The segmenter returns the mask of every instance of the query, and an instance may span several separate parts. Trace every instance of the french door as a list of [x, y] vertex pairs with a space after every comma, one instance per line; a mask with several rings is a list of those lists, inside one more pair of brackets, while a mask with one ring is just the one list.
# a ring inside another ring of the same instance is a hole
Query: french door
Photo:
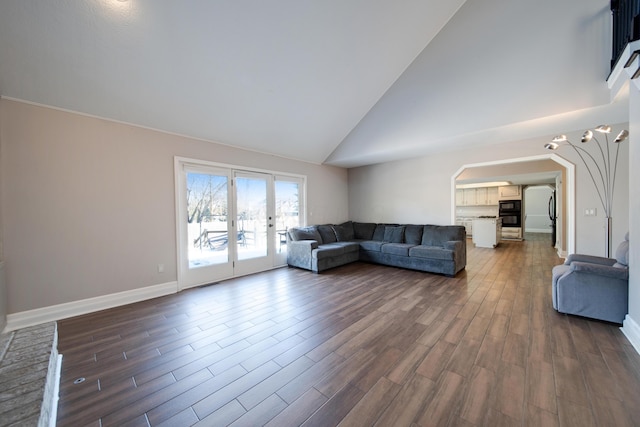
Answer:
[[235, 227], [236, 240], [235, 245], [234, 275], [242, 275], [265, 270], [273, 266], [270, 249], [273, 244], [273, 235], [269, 232], [273, 225], [273, 195], [273, 186], [269, 184], [272, 176], [266, 174], [234, 171], [233, 187], [235, 219], [232, 223]]
[[302, 177], [290, 176], [254, 171], [246, 171], [176, 158], [176, 191], [178, 250], [178, 281], [180, 289], [206, 284], [219, 280], [266, 270], [286, 264], [286, 232], [288, 228], [302, 224], [304, 181]]

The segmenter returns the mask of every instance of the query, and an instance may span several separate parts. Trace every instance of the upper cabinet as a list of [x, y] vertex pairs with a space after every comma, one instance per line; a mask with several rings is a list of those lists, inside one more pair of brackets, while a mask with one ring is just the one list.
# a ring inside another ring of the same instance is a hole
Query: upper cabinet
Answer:
[[486, 187], [484, 188], [476, 188], [476, 196], [475, 194], [476, 200], [476, 204], [479, 205], [486, 205], [488, 204], [487, 195], [487, 189]]
[[476, 188], [472, 189], [456, 189], [456, 206], [470, 206], [477, 205], [476, 196]]
[[487, 190], [487, 197], [488, 205], [498, 205], [499, 199], [499, 188], [497, 187], [488, 187]]
[[510, 199], [521, 199], [522, 195], [521, 194], [521, 186], [517, 185], [510, 185], [504, 186], [499, 187], [499, 200]]
[[498, 187], [483, 187], [477, 188], [456, 189], [456, 206], [498, 206], [499, 194]]

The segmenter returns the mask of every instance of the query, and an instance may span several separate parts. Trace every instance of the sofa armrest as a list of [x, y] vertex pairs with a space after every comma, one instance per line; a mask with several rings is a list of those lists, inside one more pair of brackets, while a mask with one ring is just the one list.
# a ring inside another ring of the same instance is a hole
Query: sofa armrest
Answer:
[[318, 242], [314, 240], [299, 240], [297, 241], [290, 241], [289, 240], [288, 245], [293, 248], [298, 248], [301, 250], [309, 251], [309, 252], [313, 249], [319, 248], [318, 247]]
[[443, 241], [443, 246], [445, 249], [452, 250], [460, 250], [463, 245], [463, 242], [461, 241], [445, 241], [444, 243]]
[[575, 262], [582, 262], [601, 265], [611, 266], [616, 263], [615, 259], [596, 256], [581, 254], [570, 254], [567, 258], [564, 264], [569, 265]]
[[597, 275], [609, 278], [621, 280], [628, 280], [629, 274], [628, 269], [604, 265], [584, 262], [575, 261], [571, 263], [571, 271], [588, 274]]
[[287, 243], [287, 264], [291, 266], [308, 269], [311, 270], [312, 266], [312, 251], [318, 247], [318, 242], [315, 240], [303, 240], [293, 241], [289, 240]]
[[455, 269], [456, 273], [466, 267], [467, 257], [467, 252], [466, 241], [461, 241], [458, 240], [454, 241], [445, 241], [443, 244], [443, 248], [454, 251]]

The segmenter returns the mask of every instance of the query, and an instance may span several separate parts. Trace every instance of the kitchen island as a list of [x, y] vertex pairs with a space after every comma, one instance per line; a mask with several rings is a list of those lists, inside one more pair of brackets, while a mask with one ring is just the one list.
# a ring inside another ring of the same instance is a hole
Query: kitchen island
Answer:
[[476, 247], [495, 248], [499, 243], [501, 239], [502, 229], [502, 222], [501, 218], [492, 217], [490, 218], [477, 218], [473, 220], [473, 233], [472, 240]]

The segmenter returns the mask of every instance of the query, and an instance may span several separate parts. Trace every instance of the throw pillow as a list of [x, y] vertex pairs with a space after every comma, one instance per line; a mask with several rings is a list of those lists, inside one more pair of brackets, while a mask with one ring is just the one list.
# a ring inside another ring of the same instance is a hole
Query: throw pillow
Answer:
[[337, 241], [350, 241], [354, 239], [354, 230], [352, 222], [349, 221], [342, 224], [333, 226], [334, 231], [337, 239]]
[[405, 243], [416, 245], [420, 245], [421, 244], [424, 226], [422, 225], [407, 225], [405, 229], [404, 240], [405, 238]]
[[318, 225], [317, 227], [320, 234], [322, 238], [322, 243], [326, 244], [329, 243], [333, 243], [337, 241], [336, 235], [332, 226], [333, 225]]
[[372, 240], [374, 232], [376, 228], [376, 223], [366, 223], [354, 222], [353, 224], [354, 234], [354, 238], [361, 240]]
[[377, 224], [372, 237], [371, 240], [379, 241], [383, 241], [385, 229], [387, 225], [383, 224]]
[[616, 250], [615, 257], [617, 263], [622, 265], [626, 267], [629, 263], [629, 242], [630, 241], [626, 240], [619, 244]]
[[291, 237], [294, 241], [305, 240], [315, 240], [321, 243], [321, 237], [314, 226], [310, 226], [308, 227], [299, 227], [290, 229], [289, 233]]
[[405, 226], [386, 226], [384, 233], [383, 241], [393, 243], [403, 243], [404, 236], [404, 232]]

